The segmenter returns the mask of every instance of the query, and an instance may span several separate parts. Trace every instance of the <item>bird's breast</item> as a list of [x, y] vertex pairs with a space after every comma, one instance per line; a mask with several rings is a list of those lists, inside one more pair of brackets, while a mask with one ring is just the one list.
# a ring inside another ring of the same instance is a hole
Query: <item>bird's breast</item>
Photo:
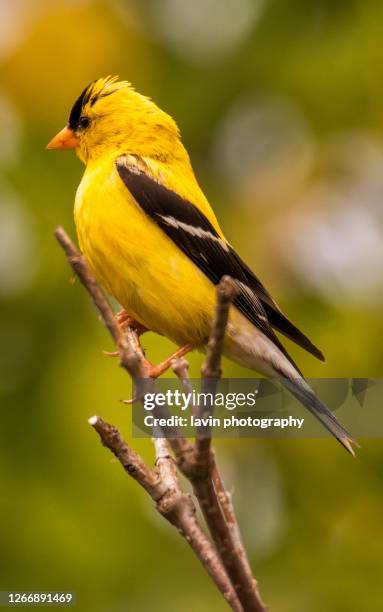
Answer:
[[121, 180], [113, 163], [87, 168], [77, 192], [75, 203], [75, 219], [80, 246], [96, 277], [109, 293], [113, 295], [129, 314], [150, 329], [166, 336], [178, 344], [191, 343], [197, 346], [206, 340], [214, 307], [214, 287], [202, 273], [141, 209]]

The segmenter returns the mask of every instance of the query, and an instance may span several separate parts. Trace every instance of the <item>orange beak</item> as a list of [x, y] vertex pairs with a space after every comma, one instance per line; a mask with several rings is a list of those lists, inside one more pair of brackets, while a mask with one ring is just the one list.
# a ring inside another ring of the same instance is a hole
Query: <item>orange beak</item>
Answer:
[[46, 148], [49, 149], [75, 149], [79, 143], [78, 139], [72, 129], [66, 126], [49, 142]]

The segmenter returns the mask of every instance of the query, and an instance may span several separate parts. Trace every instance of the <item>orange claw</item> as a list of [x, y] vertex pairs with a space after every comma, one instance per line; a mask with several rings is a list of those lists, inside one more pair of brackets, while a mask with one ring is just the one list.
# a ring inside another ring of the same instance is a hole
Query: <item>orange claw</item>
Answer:
[[166, 359], [157, 365], [151, 364], [148, 360], [144, 359], [145, 375], [147, 377], [154, 378], [154, 379], [159, 377], [171, 367], [172, 362], [174, 359], [182, 357], [193, 349], [192, 345], [188, 344], [183, 346], [178, 349]]
[[149, 329], [137, 321], [132, 317], [124, 310], [120, 310], [115, 316], [117, 323], [119, 324], [123, 331], [126, 331], [129, 327], [135, 330], [139, 337]]
[[[148, 330], [147, 328], [138, 322], [132, 317], [124, 310], [122, 310], [115, 314], [115, 318], [118, 324], [124, 332], [131, 328], [136, 332], [139, 337]], [[118, 357], [120, 352], [116, 351], [103, 351], [103, 354], [110, 357]]]
[[105, 356], [112, 357], [117, 357], [119, 356], [119, 352], [117, 351], [109, 351], [103, 350], [102, 352]]
[[[157, 378], [167, 370], [172, 364], [172, 360], [182, 357], [193, 349], [193, 345], [186, 345], [176, 350], [173, 354], [159, 364], [155, 366], [145, 359], [144, 360], [145, 376], [152, 378]], [[131, 405], [136, 402], [140, 398], [134, 397], [133, 398], [120, 400], [122, 404]]]
[[125, 399], [119, 400], [122, 402], [120, 403], [131, 405], [136, 402], [138, 398], [134, 397], [130, 399]]
[[[170, 368], [173, 360], [182, 357], [193, 349], [192, 345], [188, 344], [179, 348], [166, 359], [157, 365], [153, 365], [151, 362], [144, 358], [144, 367], [145, 377], [156, 379]], [[129, 328], [134, 330], [139, 337], [148, 330], [145, 326], [138, 322], [124, 310], [120, 310], [115, 316], [117, 322], [123, 331], [127, 331]], [[104, 354], [111, 357], [119, 357], [119, 351], [103, 351]], [[132, 403], [136, 400], [121, 400], [125, 403]]]

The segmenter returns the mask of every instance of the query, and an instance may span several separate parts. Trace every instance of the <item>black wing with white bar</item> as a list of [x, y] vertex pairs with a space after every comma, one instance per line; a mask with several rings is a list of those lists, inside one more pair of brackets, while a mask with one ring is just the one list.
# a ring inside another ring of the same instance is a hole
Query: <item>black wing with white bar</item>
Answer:
[[220, 236], [210, 222], [197, 207], [160, 183], [135, 166], [127, 165], [125, 157], [120, 157], [116, 162], [118, 173], [140, 207], [195, 264], [214, 284], [218, 284], [223, 275], [228, 275], [236, 281], [239, 291], [234, 303], [237, 308], [272, 341], [292, 361], [272, 329], [274, 328], [323, 361], [323, 355], [302, 332], [301, 332], [285, 317], [263, 285], [227, 242]]

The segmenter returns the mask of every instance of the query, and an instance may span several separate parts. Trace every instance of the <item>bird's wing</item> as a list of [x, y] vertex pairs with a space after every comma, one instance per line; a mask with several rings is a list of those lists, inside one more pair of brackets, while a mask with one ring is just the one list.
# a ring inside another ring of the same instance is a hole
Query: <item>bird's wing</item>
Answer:
[[298, 330], [283, 314], [263, 285], [232, 248], [217, 232], [205, 215], [194, 205], [150, 176], [143, 170], [134, 165], [129, 165], [125, 157], [119, 157], [116, 162], [117, 170], [122, 180], [140, 207], [214, 284], [218, 284], [223, 275], [229, 275], [236, 283], [239, 291], [234, 303], [238, 310], [259, 329], [292, 361], [274, 332], [273, 327], [320, 359], [324, 359], [322, 354], [303, 333]]

